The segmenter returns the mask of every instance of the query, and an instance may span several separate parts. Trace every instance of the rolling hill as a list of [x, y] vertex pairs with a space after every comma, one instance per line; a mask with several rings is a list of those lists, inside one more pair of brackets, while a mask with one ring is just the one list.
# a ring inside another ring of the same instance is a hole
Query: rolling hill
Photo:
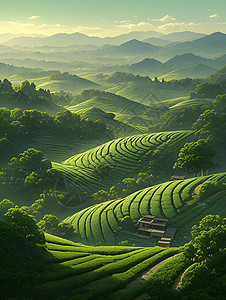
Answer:
[[[226, 193], [217, 196], [211, 201], [207, 201], [202, 203], [198, 201], [194, 207], [192, 205], [189, 212], [189, 202], [192, 198], [191, 195], [195, 193], [195, 188], [207, 181], [226, 181], [226, 173], [216, 174], [182, 180], [171, 181], [156, 185], [136, 192], [122, 199], [112, 200], [101, 203], [87, 208], [65, 219], [64, 222], [72, 224], [77, 232], [85, 243], [90, 243], [101, 242], [109, 245], [117, 243], [120, 234], [117, 234], [120, 226], [120, 220], [128, 216], [136, 223], [143, 215], [151, 215], [172, 220], [173, 224], [179, 228], [179, 235], [187, 235], [190, 231], [189, 225], [201, 220], [202, 216], [205, 216], [211, 210], [214, 214], [219, 213], [223, 216], [225, 212], [225, 206], [223, 209], [223, 202], [225, 201]], [[127, 239], [135, 240], [137, 236], [128, 234]], [[177, 244], [183, 242], [179, 238]], [[173, 220], [178, 214], [178, 219]], [[187, 233], [184, 227], [186, 224]]]
[[130, 134], [140, 133], [141, 132], [130, 125], [128, 125], [120, 121], [114, 119], [115, 115], [114, 113], [107, 113], [100, 109], [96, 107], [90, 107], [92, 108], [87, 108], [79, 110], [75, 110], [76, 114], [80, 115], [81, 117], [82, 118], [87, 119], [87, 118], [93, 121], [101, 120], [102, 122], [106, 124], [108, 128], [110, 128], [113, 132], [115, 137], [117, 137], [122, 136], [120, 137], [126, 136]]
[[[130, 137], [116, 139], [90, 150], [71, 157], [61, 163], [52, 163], [52, 167], [62, 172], [63, 180], [59, 181], [55, 188], [58, 194], [63, 191], [70, 195], [84, 191], [92, 193], [101, 189], [110, 187], [124, 178], [133, 176], [145, 169], [147, 162], [144, 156], [148, 151], [166, 143], [170, 150], [176, 151], [186, 142], [194, 139], [192, 131], [172, 131], [153, 134], [145, 134], [129, 136]], [[99, 167], [108, 168], [109, 165], [110, 170], [105, 175], [101, 175], [97, 170]]]
[[39, 69], [34, 69], [22, 67], [17, 67], [9, 64], [1, 63], [0, 61], [0, 76], [5, 78], [13, 75], [18, 74], [35, 71], [39, 71]]
[[158, 74], [158, 69], [161, 68], [162, 64], [160, 61], [154, 59], [146, 58], [140, 62], [133, 64], [130, 65], [128, 69], [128, 71], [133, 73], [136, 74]]
[[205, 78], [207, 77], [214, 72], [215, 72], [216, 68], [212, 68], [204, 64], [190, 64], [188, 65], [183, 65], [177, 68], [178, 69], [175, 68], [167, 73], [162, 74], [159, 78], [160, 79], [165, 78], [163, 79], [168, 81], [171, 80], [177, 80], [187, 78], [197, 79], [198, 78]]
[[[152, 282], [153, 275], [159, 276], [160, 281], [163, 277], [163, 273], [167, 273], [168, 279], [164, 279], [164, 286], [167, 290], [168, 284], [171, 287], [178, 275], [190, 265], [180, 253], [178, 248], [165, 249], [158, 247], [142, 247], [114, 246], [110, 247], [98, 246], [89, 246], [67, 240], [48, 234], [46, 234], [46, 255], [37, 261], [36, 265], [39, 269], [38, 273], [32, 269], [33, 284], [26, 286], [26, 289], [22, 295], [28, 295], [33, 298], [45, 299], [48, 294], [48, 298], [69, 299], [117, 299], [123, 299], [126, 293], [123, 289], [127, 286], [129, 282], [133, 282], [136, 278], [141, 279], [142, 284], [140, 284], [138, 294], [142, 294], [145, 289], [147, 284]], [[148, 271], [153, 269], [154, 272], [150, 277]], [[174, 266], [174, 271], [172, 275], [172, 266]], [[144, 280], [140, 277], [146, 275]], [[116, 291], [120, 294], [115, 295]], [[27, 272], [30, 274], [30, 268]]]
[[[46, 75], [38, 77], [37, 76], [34, 72], [31, 72], [27, 74], [22, 74], [16, 75], [11, 77], [10, 80], [14, 85], [18, 85], [26, 79], [30, 82], [34, 82], [38, 89], [39, 88], [40, 88], [52, 91], [50, 92], [55, 92], [63, 90], [72, 93], [77, 93], [77, 94], [81, 92], [85, 89], [94, 88], [100, 88], [100, 85], [84, 78], [82, 78], [76, 75], [71, 75], [65, 72], [61, 73], [53, 70], [53, 74], [49, 74], [46, 70]], [[45, 74], [45, 72], [42, 73]]]
[[152, 45], [149, 43], [139, 41], [135, 39], [133, 39], [129, 41], [122, 44], [115, 49], [115, 52], [119, 55], [135, 55], [139, 56], [143, 55], [147, 55], [151, 56], [157, 52], [161, 49], [160, 47]]

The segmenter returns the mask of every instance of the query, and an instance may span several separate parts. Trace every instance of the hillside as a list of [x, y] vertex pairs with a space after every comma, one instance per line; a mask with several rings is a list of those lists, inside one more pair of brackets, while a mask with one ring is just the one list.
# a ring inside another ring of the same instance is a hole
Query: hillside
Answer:
[[[53, 167], [62, 172], [63, 176], [63, 180], [59, 181], [55, 188], [57, 192], [57, 194], [63, 191], [70, 195], [81, 192], [92, 193], [101, 189], [109, 187], [118, 182], [124, 178], [134, 176], [138, 173], [145, 170], [147, 163], [145, 156], [150, 150], [164, 144], [175, 153], [183, 145], [188, 141], [193, 140], [193, 131], [172, 131], [153, 134], [147, 134], [128, 136], [130, 137], [116, 139], [88, 151], [71, 157], [61, 163], [52, 163]], [[98, 172], [98, 168], [102, 168], [103, 173]], [[78, 201], [85, 202], [82, 198]], [[72, 205], [75, 200], [72, 200], [71, 206]]]
[[177, 80], [185, 78], [190, 78], [194, 79], [199, 78], [205, 78], [207, 77], [214, 72], [215, 72], [216, 68], [212, 68], [204, 64], [189, 64], [187, 65], [181, 65], [181, 66], [177, 68], [179, 69], [173, 68], [173, 71], [169, 71], [169, 72], [162, 75], [158, 78], [164, 78], [164, 80], [172, 80], [177, 79]]
[[214, 84], [224, 84], [225, 86], [226, 82], [226, 64], [224, 67], [218, 70], [212, 74], [207, 78], [207, 81]]
[[151, 56], [152, 55], [160, 50], [160, 47], [152, 45], [149, 43], [139, 41], [135, 39], [133, 39], [129, 41], [122, 44], [115, 49], [115, 52], [120, 55], [139, 55], [139, 56], [143, 55], [147, 55]]
[[140, 62], [133, 64], [129, 66], [128, 71], [133, 73], [136, 74], [136, 73], [141, 74], [153, 74], [156, 72], [157, 74], [157, 70], [161, 67], [162, 63], [154, 59], [152, 59], [146, 58]]
[[51, 92], [55, 92], [63, 90], [72, 93], [79, 93], [83, 91], [85, 89], [92, 88], [96, 88], [100, 87], [100, 85], [84, 78], [82, 78], [76, 75], [72, 75], [66, 72], [62, 73], [56, 71], [54, 72], [53, 70], [52, 74], [48, 74], [48, 70], [47, 72], [40, 73], [40, 77], [37, 77], [37, 74], [33, 73], [22, 75], [24, 74], [19, 74], [18, 76], [14, 76], [10, 78], [10, 79], [14, 85], [17, 85], [22, 83], [25, 79], [31, 82], [34, 82], [38, 89], [39, 88], [50, 90]]
[[172, 42], [179, 42], [192, 41], [201, 38], [205, 36], [206, 35], [202, 33], [198, 33], [189, 31], [184, 31], [182, 32], [175, 32], [164, 35], [164, 37], [160, 37], [160, 39], [167, 39], [171, 41]]
[[[86, 108], [79, 110], [72, 110], [73, 111], [77, 114], [81, 116], [81, 118], [87, 119], [87, 118], [93, 121], [101, 120], [102, 122], [106, 124], [108, 128], [110, 128], [113, 132], [115, 137], [121, 136], [122, 137], [131, 134], [139, 133], [139, 130], [136, 129], [130, 125], [128, 125], [123, 122], [114, 119], [116, 114], [112, 113], [107, 113], [100, 109], [96, 107], [92, 107], [90, 108]], [[71, 110], [69, 106], [69, 108], [67, 109]]]
[[169, 57], [170, 55], [172, 56], [176, 54], [180, 54], [192, 52], [193, 54], [206, 56], [209, 57], [214, 57], [219, 56], [225, 54], [226, 38], [226, 34], [224, 34], [220, 32], [215, 32], [215, 33], [199, 38], [193, 41], [189, 41], [185, 42], [175, 45], [170, 46], [170, 45], [166, 46], [164, 50], [162, 51], [161, 55]]
[[0, 77], [3, 77], [4, 75], [4, 78], [17, 74], [25, 73], [31, 71], [29, 72], [34, 71], [38, 71], [38, 69], [34, 70], [36, 69], [27, 68], [23, 67], [17, 67], [9, 64], [1, 63], [0, 61]]
[[224, 64], [224, 60], [222, 56], [222, 63], [220, 59], [210, 59], [199, 56], [192, 53], [185, 53], [180, 55], [177, 55], [163, 63], [157, 60], [153, 59], [146, 58], [143, 60], [137, 63], [129, 65], [129, 67], [125, 68], [125, 71], [135, 73], [133, 74], [148, 75], [151, 77], [159, 76], [160, 78], [164, 78], [165, 80], [180, 79], [189, 77], [190, 78], [206, 78], [218, 68], [222, 67]]
[[157, 84], [153, 84], [147, 81], [131, 80], [126, 81], [128, 82], [120, 82], [115, 84], [110, 87], [108, 86], [106, 89], [107, 92], [115, 93], [119, 95], [135, 101], [138, 101], [145, 104], [150, 106], [151, 104], [168, 99], [180, 97], [187, 96], [189, 92], [185, 88], [175, 87], [176, 88], [171, 87], [167, 88], [167, 86], [162, 87], [162, 86]]
[[67, 107], [67, 109], [71, 111], [76, 113], [82, 110], [86, 110], [92, 108], [98, 108], [106, 112], [110, 112], [115, 114], [115, 120], [125, 123], [139, 130], [143, 130], [143, 127], [148, 127], [152, 119], [158, 117], [159, 112], [162, 108], [165, 112], [166, 107], [161, 107], [157, 110], [155, 103], [149, 105], [145, 105], [135, 101], [130, 100], [122, 96], [107, 92], [95, 90], [86, 90], [77, 97], [77, 101], [82, 103]]
[[[172, 224], [178, 228], [178, 233], [173, 245], [181, 245], [191, 230], [191, 226], [199, 221], [208, 213], [215, 213], [224, 216], [226, 211], [223, 204], [226, 198], [226, 193], [216, 197], [209, 201], [204, 202], [198, 201], [192, 206], [188, 201], [192, 199], [191, 195], [195, 194], [195, 188], [207, 181], [222, 181], [226, 182], [226, 173], [220, 173], [207, 176], [166, 182], [136, 192], [122, 199], [110, 200], [85, 209], [65, 219], [64, 222], [68, 223], [73, 225], [75, 230], [79, 235], [83, 242], [93, 244], [99, 242], [109, 245], [116, 244], [124, 235], [131, 244], [140, 239], [136, 235], [127, 233], [120, 232], [120, 221], [124, 218], [128, 216], [136, 223], [141, 216], [151, 215], [172, 220]], [[155, 238], [153, 242], [157, 242]]]

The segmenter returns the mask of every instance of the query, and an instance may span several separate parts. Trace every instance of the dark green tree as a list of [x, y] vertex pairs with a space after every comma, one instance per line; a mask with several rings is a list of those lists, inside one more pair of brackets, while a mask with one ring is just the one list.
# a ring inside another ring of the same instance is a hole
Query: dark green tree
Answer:
[[204, 169], [209, 169], [213, 166], [212, 159], [217, 152], [216, 148], [215, 148], [204, 140], [205, 139], [201, 139], [196, 142], [186, 143], [179, 153], [179, 156], [173, 167], [175, 169], [179, 169], [185, 171], [191, 172], [195, 172], [196, 176], [198, 172], [202, 170], [202, 176], [204, 172]]
[[184, 252], [187, 257], [195, 261], [202, 261], [210, 258], [210, 257], [218, 252], [221, 252], [226, 246], [226, 218], [222, 218], [218, 215], [206, 215], [199, 223], [199, 225], [194, 225], [192, 228], [191, 233], [193, 240], [184, 246]]
[[20, 208], [16, 207], [14, 208], [10, 208], [6, 214], [5, 215], [4, 219], [14, 228], [18, 235], [22, 237], [28, 242], [34, 245], [37, 243], [40, 244], [44, 244], [45, 240], [43, 232], [40, 230], [36, 224], [35, 218], [33, 216], [29, 215]]
[[208, 83], [202, 83], [198, 85], [197, 85], [195, 89], [195, 91], [191, 91], [190, 94], [190, 98], [213, 98], [213, 99], [218, 95], [222, 93], [222, 89], [220, 85]]

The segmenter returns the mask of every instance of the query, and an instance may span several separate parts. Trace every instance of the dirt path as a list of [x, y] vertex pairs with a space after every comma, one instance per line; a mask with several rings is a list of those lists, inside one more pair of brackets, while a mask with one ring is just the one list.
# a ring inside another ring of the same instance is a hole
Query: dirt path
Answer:
[[169, 260], [175, 257], [177, 254], [175, 254], [175, 255], [168, 258], [162, 261], [153, 267], [149, 270], [142, 274], [141, 277], [142, 279], [147, 280], [148, 276], [156, 270], [164, 263]]
[[178, 277], [176, 279], [174, 283], [172, 288], [175, 290], [181, 287], [182, 283], [182, 280], [185, 273], [190, 266], [187, 268], [187, 269], [180, 273]]
[[[164, 263], [169, 260], [175, 257], [177, 254], [174, 255], [162, 261], [153, 267], [149, 269], [144, 272], [138, 277], [129, 283], [127, 284], [126, 288], [122, 289], [119, 290], [112, 294], [113, 295], [115, 296], [115, 299], [117, 299], [117, 295], [122, 295], [122, 294], [127, 292], [128, 291], [133, 287], [143, 283], [147, 280], [148, 276], [156, 270]], [[147, 299], [145, 294], [141, 294], [138, 299], [140, 300]]]

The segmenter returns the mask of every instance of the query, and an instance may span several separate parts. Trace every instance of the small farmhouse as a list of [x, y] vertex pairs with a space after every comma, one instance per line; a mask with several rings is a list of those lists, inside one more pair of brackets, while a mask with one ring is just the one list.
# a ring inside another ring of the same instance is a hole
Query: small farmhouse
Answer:
[[171, 244], [173, 240], [175, 233], [176, 235], [177, 228], [171, 227], [166, 228], [168, 227], [167, 226], [168, 219], [163, 219], [150, 215], [146, 215], [141, 218], [140, 218], [135, 226], [138, 228], [137, 233], [147, 235], [151, 237], [159, 237], [161, 238], [159, 242], [158, 241], [159, 246], [167, 248], [170, 247]]

